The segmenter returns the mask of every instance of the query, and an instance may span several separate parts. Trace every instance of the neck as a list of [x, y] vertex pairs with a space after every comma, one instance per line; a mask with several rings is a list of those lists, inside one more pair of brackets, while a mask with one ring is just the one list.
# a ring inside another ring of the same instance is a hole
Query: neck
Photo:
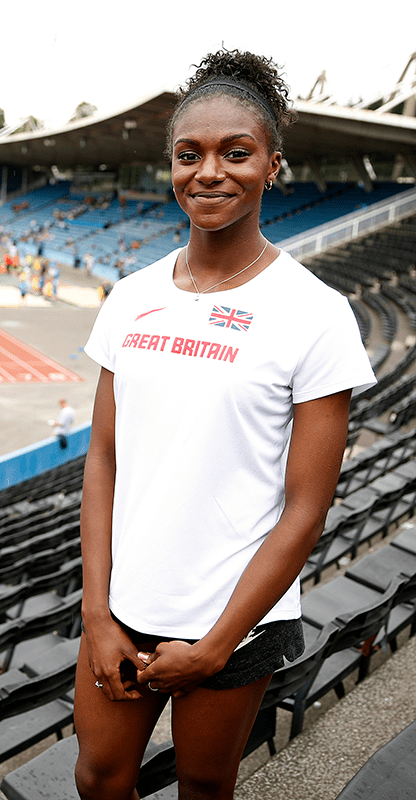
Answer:
[[224, 230], [212, 232], [191, 227], [191, 232], [188, 250], [188, 255], [192, 271], [202, 276], [208, 274], [219, 279], [235, 273], [238, 269], [242, 269], [259, 255], [265, 244], [265, 239], [258, 227], [253, 232], [246, 229], [233, 231], [230, 227]]

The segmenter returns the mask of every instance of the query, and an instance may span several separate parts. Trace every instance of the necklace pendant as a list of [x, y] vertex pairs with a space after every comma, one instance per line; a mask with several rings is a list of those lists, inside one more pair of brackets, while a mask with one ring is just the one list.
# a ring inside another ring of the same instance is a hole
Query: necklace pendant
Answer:
[[198, 301], [200, 296], [199, 294], [195, 297], [195, 301]]

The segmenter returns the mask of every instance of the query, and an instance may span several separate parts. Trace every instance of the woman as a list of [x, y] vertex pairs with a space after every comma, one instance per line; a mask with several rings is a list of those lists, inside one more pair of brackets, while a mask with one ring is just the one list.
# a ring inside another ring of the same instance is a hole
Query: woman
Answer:
[[270, 189], [280, 169], [282, 131], [290, 117], [286, 87], [272, 62], [248, 53], [222, 51], [207, 57], [180, 96], [168, 133], [174, 195], [190, 220], [190, 245], [116, 284], [97, 320], [85, 351], [101, 365], [85, 479], [81, 522], [84, 565], [83, 634], [76, 685], [76, 728], [80, 743], [77, 783], [82, 800], [133, 800], [142, 754], [168, 698], [172, 697], [172, 722], [181, 800], [232, 798], [239, 761], [272, 672], [283, 664], [283, 655], [292, 660], [303, 652], [298, 575], [321, 532], [337, 481], [346, 439], [350, 389], [375, 382], [348, 301], [264, 238], [258, 226], [263, 189]]

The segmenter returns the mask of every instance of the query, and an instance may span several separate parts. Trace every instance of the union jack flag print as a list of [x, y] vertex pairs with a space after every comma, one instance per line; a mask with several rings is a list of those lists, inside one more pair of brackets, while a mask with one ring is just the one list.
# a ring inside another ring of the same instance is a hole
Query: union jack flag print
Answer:
[[208, 323], [225, 328], [229, 328], [240, 331], [248, 331], [250, 325], [253, 319], [253, 314], [251, 313], [227, 307], [218, 306], [214, 306]]

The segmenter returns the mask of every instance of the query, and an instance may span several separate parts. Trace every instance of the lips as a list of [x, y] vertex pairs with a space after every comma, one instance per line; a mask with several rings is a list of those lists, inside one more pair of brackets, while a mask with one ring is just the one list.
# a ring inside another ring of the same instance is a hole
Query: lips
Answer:
[[231, 198], [236, 195], [222, 192], [198, 192], [191, 195], [192, 199], [196, 201], [207, 202], [220, 202]]
[[223, 192], [198, 192], [191, 195], [194, 197], [204, 197], [211, 198], [220, 197], [224, 197], [231, 196], [227, 193]]

